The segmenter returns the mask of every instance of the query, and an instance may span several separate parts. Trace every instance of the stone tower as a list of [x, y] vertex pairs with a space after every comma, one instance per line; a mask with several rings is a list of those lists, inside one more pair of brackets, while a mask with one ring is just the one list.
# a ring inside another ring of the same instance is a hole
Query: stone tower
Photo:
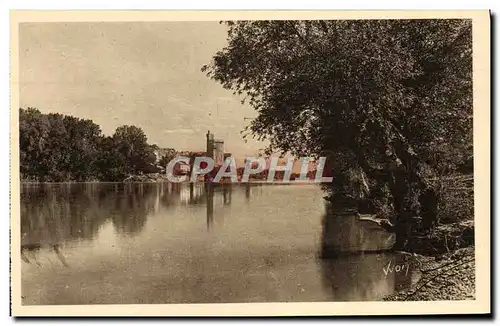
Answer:
[[225, 159], [224, 156], [224, 141], [220, 140], [215, 140], [214, 135], [214, 134], [209, 131], [208, 131], [206, 135], [207, 144], [206, 155], [214, 160], [214, 166], [219, 166], [223, 164]]
[[208, 131], [206, 135], [206, 155], [209, 157], [213, 158], [214, 148], [214, 134], [210, 133], [210, 131]]

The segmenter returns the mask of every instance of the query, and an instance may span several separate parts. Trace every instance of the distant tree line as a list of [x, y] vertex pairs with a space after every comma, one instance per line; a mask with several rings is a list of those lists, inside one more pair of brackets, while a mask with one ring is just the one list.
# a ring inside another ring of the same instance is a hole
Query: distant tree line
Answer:
[[21, 108], [19, 113], [20, 171], [22, 181], [54, 182], [79, 181], [121, 181], [128, 176], [135, 174], [159, 172], [159, 167], [155, 164], [157, 159], [155, 153], [159, 146], [148, 144], [146, 135], [140, 127], [124, 125], [117, 128], [112, 136], [103, 135], [100, 127], [91, 120], [55, 113], [43, 114], [38, 109], [30, 107], [26, 109]]

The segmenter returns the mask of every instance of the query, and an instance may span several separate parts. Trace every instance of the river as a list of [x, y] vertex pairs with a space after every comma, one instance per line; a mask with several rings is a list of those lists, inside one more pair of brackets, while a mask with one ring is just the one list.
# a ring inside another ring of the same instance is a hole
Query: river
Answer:
[[404, 257], [391, 253], [340, 256], [334, 259], [321, 259], [322, 219], [325, 213], [323, 193], [316, 185], [236, 185], [206, 189], [201, 183], [193, 186], [176, 184], [23, 184], [21, 192], [22, 273], [22, 305], [209, 303], [260, 302], [362, 301], [380, 300], [385, 296], [414, 283], [417, 277], [411, 267], [404, 270]]

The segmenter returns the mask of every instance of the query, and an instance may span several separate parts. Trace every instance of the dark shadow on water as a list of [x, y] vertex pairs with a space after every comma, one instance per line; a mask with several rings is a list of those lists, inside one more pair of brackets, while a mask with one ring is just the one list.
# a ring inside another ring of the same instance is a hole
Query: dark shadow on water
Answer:
[[408, 261], [404, 255], [389, 253], [370, 253], [366, 254], [352, 254], [339, 256], [334, 259], [324, 259], [321, 263], [323, 284], [326, 287], [332, 290], [332, 301], [376, 301], [397, 291], [408, 288], [417, 281], [419, 277], [419, 273], [415, 267]]
[[393, 252], [392, 247], [395, 241], [395, 236], [370, 219], [360, 219], [356, 212], [352, 210], [337, 211], [328, 207], [322, 219], [322, 232], [320, 253], [323, 281], [326, 287], [331, 289], [334, 301], [367, 301], [380, 300], [384, 297], [402, 289], [409, 288], [419, 277], [417, 270], [407, 259], [406, 255]]
[[374, 253], [386, 252], [391, 250], [395, 242], [395, 234], [386, 230], [378, 224], [375, 220], [365, 219], [360, 219], [359, 215], [354, 210], [346, 210], [342, 211], [334, 210], [327, 206], [326, 211], [322, 218], [321, 252], [320, 256], [326, 259], [347, 254]]

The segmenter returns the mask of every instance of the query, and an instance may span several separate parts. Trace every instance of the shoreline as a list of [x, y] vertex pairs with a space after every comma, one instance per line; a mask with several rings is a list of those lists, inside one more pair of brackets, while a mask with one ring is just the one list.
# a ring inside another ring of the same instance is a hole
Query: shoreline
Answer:
[[442, 255], [434, 256], [430, 256], [411, 254], [411, 261], [416, 265], [418, 270], [422, 275], [420, 279], [413, 285], [409, 288], [394, 293], [383, 298], [383, 301], [429, 301], [452, 300], [475, 300], [475, 250], [474, 246], [470, 246], [451, 251]]
[[186, 181], [177, 183], [166, 180], [154, 180], [152, 181], [80, 181], [82, 182], [75, 181], [53, 182], [39, 182], [21, 181], [19, 185], [52, 185], [61, 184], [59, 185], [70, 184], [122, 184], [126, 185], [137, 184], [177, 184], [181, 185], [198, 184], [209, 184], [214, 186], [235, 185], [244, 185], [248, 184], [253, 185], [296, 185], [300, 186], [309, 185], [309, 186], [316, 185], [320, 186], [322, 184], [315, 182], [292, 182], [294, 181], [287, 182], [279, 181], [269, 182], [265, 181], [233, 182], [212, 182], [198, 181], [194, 182]]

